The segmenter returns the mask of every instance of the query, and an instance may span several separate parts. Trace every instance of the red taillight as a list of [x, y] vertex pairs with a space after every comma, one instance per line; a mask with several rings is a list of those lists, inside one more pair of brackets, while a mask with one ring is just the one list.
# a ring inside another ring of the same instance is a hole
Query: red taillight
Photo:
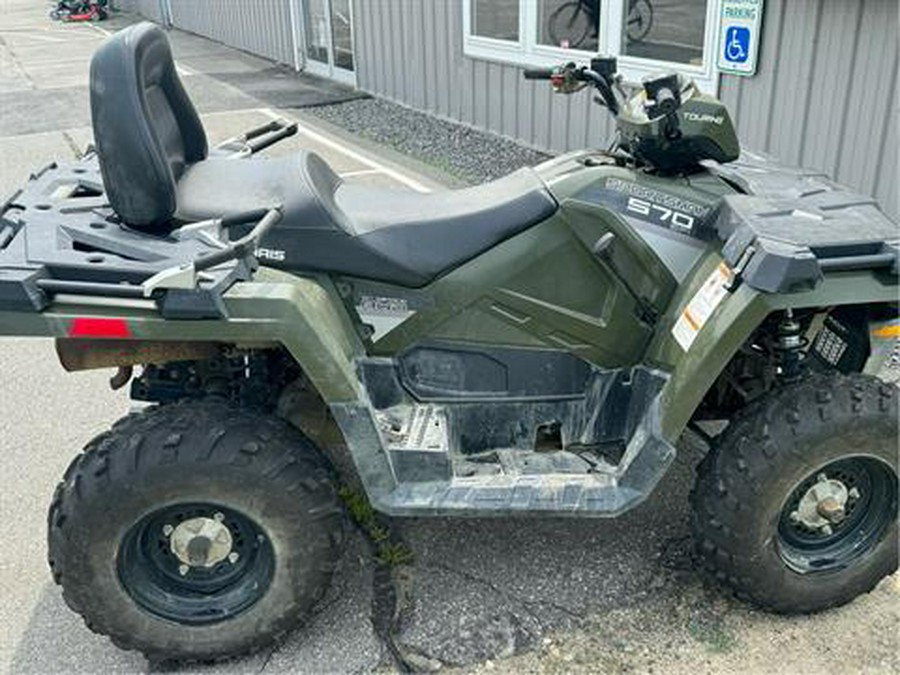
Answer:
[[78, 338], [131, 338], [131, 332], [126, 320], [117, 318], [78, 317], [72, 320], [69, 329], [69, 337]]

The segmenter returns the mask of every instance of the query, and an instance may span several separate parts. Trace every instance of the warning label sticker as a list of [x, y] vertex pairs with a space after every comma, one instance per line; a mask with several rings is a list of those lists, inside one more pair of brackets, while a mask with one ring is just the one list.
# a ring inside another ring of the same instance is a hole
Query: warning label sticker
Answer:
[[672, 334], [681, 347], [686, 351], [690, 348], [700, 331], [714, 311], [728, 294], [728, 287], [733, 277], [733, 272], [722, 262], [707, 279], [682, 311], [672, 330]]

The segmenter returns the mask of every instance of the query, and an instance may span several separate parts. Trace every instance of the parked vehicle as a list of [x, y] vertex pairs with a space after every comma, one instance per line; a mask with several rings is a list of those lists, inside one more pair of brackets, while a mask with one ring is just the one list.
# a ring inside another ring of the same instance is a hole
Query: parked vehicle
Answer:
[[105, 20], [108, 16], [108, 0], [59, 0], [55, 9], [50, 12], [50, 19], [66, 22], [74, 22], [89, 21], [93, 22]]
[[899, 228], [872, 201], [811, 172], [787, 168], [740, 149], [727, 109], [676, 74], [652, 78], [626, 99], [612, 58], [524, 73], [568, 95], [588, 86], [617, 121], [613, 148], [572, 152], [485, 185], [425, 195], [344, 182], [314, 153], [262, 159], [256, 152], [297, 130], [278, 121], [209, 150], [201, 121], [180, 83], [164, 32], [147, 22], [118, 32], [100, 47], [91, 64], [91, 108], [96, 147], [80, 160], [46, 166], [0, 207], [0, 334], [54, 337], [65, 369], [118, 368], [111, 384], [148, 405], [97, 437], [74, 459], [53, 496], [48, 520], [50, 566], [68, 604], [96, 631], [152, 658], [210, 659], [258, 649], [304, 620], [323, 596], [340, 554], [343, 517], [335, 481], [359, 484], [376, 510], [392, 516], [615, 517], [643, 502], [665, 474], [687, 427], [705, 435], [704, 421], [729, 421], [701, 464], [693, 496], [693, 527], [701, 558], [715, 576], [755, 604], [775, 612], [811, 612], [848, 602], [897, 568], [897, 388], [874, 374], [897, 378]]

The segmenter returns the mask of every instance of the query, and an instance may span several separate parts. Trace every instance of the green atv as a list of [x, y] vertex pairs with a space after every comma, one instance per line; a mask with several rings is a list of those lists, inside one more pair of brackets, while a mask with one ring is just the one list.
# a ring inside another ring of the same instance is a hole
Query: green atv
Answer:
[[94, 630], [153, 658], [210, 659], [258, 649], [304, 620], [323, 595], [340, 554], [344, 518], [335, 480], [361, 486], [376, 511], [392, 516], [538, 516], [615, 517], [643, 502], [673, 462], [678, 440], [688, 427], [713, 436], [693, 493], [693, 526], [700, 557], [716, 576], [748, 600], [775, 612], [811, 612], [848, 602], [898, 568], [898, 432], [898, 228], [871, 200], [815, 175], [740, 151], [731, 119], [722, 104], [675, 75], [649, 79], [632, 99], [625, 97], [613, 58], [527, 73], [568, 94], [588, 86], [617, 120], [617, 140], [610, 150], [573, 152], [485, 185], [427, 195], [344, 183], [318, 155], [257, 158], [253, 154], [296, 130], [279, 120], [212, 149], [178, 77], [164, 32], [147, 23], [113, 35], [93, 56], [91, 103], [96, 148], [74, 163], [46, 166], [0, 208], [0, 334], [54, 336], [65, 369], [117, 368], [111, 383], [149, 405], [118, 422], [74, 460], [53, 497], [49, 515], [49, 560], [66, 601]]

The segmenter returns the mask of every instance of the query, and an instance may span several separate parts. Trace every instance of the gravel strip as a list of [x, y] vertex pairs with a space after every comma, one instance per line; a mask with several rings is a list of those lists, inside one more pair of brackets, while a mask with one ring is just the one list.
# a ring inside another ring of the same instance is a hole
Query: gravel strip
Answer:
[[490, 132], [481, 131], [405, 107], [380, 98], [369, 98], [331, 105], [308, 108], [303, 112], [313, 115], [362, 137], [388, 146], [433, 166], [467, 183], [476, 184], [500, 177], [524, 166], [530, 166], [548, 159], [551, 155], [524, 146], [512, 140]]

